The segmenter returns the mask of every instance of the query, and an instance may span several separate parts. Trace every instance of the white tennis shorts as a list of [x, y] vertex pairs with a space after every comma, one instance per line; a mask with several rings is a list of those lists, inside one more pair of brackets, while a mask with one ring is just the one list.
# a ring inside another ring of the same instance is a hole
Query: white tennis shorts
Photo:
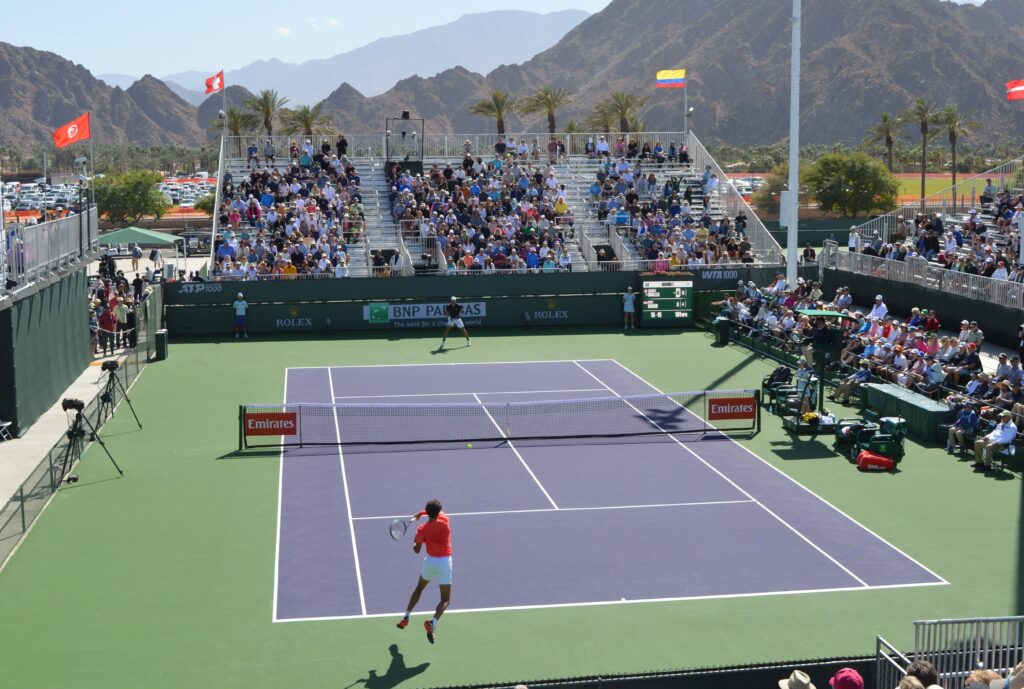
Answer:
[[463, 320], [461, 318], [453, 319], [448, 317], [447, 323], [447, 327], [451, 328], [452, 327], [464, 328]]
[[427, 555], [424, 560], [421, 572], [421, 576], [424, 580], [435, 582], [441, 585], [450, 585], [452, 582], [452, 556], [437, 557]]

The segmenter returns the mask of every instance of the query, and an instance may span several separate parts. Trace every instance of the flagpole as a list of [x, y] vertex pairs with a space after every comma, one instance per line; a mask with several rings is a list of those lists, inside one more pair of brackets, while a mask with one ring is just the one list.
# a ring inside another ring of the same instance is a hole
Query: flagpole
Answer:
[[688, 83], [686, 83], [683, 88], [684, 94], [684, 105], [683, 109], [684, 115], [684, 140], [682, 145], [685, 145], [689, 149], [688, 140], [689, 128], [688, 124], [689, 120], [688, 97]]

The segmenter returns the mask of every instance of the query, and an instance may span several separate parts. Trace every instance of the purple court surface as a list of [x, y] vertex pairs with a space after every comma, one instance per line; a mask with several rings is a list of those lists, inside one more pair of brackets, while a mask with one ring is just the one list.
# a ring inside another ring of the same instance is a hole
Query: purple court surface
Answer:
[[[454, 574], [451, 612], [586, 605], [934, 585], [947, 582], [735, 442], [719, 435], [678, 434], [642, 437], [541, 440], [441, 445], [345, 446], [290, 449], [282, 451], [273, 620], [288, 621], [400, 615], [419, 574], [420, 558], [411, 552], [411, 533], [397, 543], [386, 534], [390, 519], [415, 513], [431, 498], [439, 498], [452, 521]], [[561, 400], [652, 394], [660, 391], [614, 360], [311, 368], [291, 368], [286, 371], [286, 403], [494, 403], [510, 401]], [[421, 600], [420, 612], [430, 612], [436, 600], [435, 588]], [[566, 412], [565, 425], [579, 422]]]

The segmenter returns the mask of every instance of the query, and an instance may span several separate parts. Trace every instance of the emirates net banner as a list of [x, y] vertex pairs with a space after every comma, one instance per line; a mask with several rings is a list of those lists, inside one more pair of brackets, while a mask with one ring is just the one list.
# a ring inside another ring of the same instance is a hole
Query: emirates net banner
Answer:
[[747, 420], [752, 421], [756, 418], [757, 406], [757, 400], [753, 395], [741, 397], [729, 397], [709, 398], [708, 403], [708, 421], [735, 420]]
[[245, 436], [292, 436], [297, 434], [298, 428], [297, 413], [291, 412], [269, 413], [270, 412], [258, 413], [245, 413], [243, 431]]

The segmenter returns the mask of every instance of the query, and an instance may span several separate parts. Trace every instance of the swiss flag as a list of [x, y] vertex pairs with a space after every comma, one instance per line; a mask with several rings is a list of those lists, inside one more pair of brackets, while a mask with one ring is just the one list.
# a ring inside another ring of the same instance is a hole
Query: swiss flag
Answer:
[[223, 70], [217, 73], [217, 74], [206, 79], [205, 84], [206, 87], [205, 94], [215, 93], [221, 91], [224, 87], [224, 75]]
[[1024, 79], [1020, 80], [1015, 80], [1006, 82], [1007, 99], [1011, 101], [1016, 100], [1024, 100]]
[[53, 132], [52, 137], [57, 148], [63, 148], [79, 141], [87, 140], [91, 138], [90, 129], [90, 114], [87, 112], [74, 120], [61, 126]]

